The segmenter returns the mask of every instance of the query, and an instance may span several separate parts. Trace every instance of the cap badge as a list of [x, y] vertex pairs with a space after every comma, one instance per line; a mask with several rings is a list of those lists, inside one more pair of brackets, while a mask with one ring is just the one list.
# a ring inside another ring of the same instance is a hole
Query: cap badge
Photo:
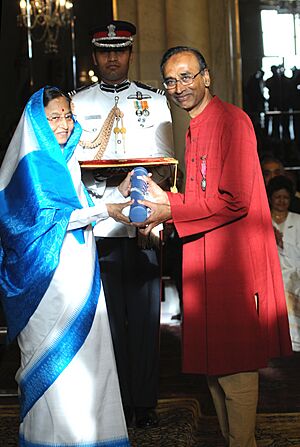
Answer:
[[108, 37], [116, 37], [116, 31], [115, 33], [116, 26], [112, 24], [111, 24], [107, 26], [108, 32]]

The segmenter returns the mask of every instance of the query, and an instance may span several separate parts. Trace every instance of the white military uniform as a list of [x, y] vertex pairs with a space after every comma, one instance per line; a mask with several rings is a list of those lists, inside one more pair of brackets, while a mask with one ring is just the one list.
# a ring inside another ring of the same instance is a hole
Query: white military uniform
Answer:
[[[117, 122], [116, 118], [106, 149], [101, 159], [122, 159], [160, 157], [174, 157], [173, 147], [172, 122], [169, 106], [163, 91], [140, 83], [126, 80], [120, 84], [112, 85], [97, 83], [78, 91], [72, 98], [74, 105], [74, 113], [83, 129], [81, 140], [91, 142], [97, 137], [112, 107], [117, 105], [124, 116]], [[111, 217], [104, 222], [96, 225], [94, 229], [95, 236], [110, 237], [134, 237], [136, 232], [134, 228], [115, 222]], [[89, 171], [83, 173], [83, 180], [94, 201], [102, 199], [107, 203], [112, 202], [110, 196], [112, 188], [106, 188], [105, 182], [96, 182]], [[76, 152], [79, 161], [93, 160], [98, 151], [98, 147], [91, 149], [78, 145]], [[123, 133], [117, 132], [123, 128]]]
[[[109, 217], [104, 225], [98, 223], [94, 228], [94, 236], [99, 236], [97, 244], [101, 268], [101, 276], [104, 288], [114, 346], [125, 416], [130, 408], [134, 409], [136, 416], [139, 408], [153, 408], [157, 405], [158, 385], [160, 301], [160, 274], [156, 251], [152, 249], [144, 250], [138, 247], [135, 227], [118, 223]], [[110, 136], [102, 159], [122, 159], [160, 157], [173, 157], [173, 145], [171, 116], [168, 104], [163, 92], [140, 83], [127, 80], [117, 85], [95, 84], [78, 92], [73, 96], [74, 112], [83, 129], [81, 140], [91, 142], [95, 140], [99, 134], [111, 110], [117, 104], [123, 118], [115, 117]], [[83, 170], [83, 180], [94, 201], [103, 200], [107, 203], [115, 203], [114, 188], [106, 186], [106, 181], [96, 182], [91, 171]], [[78, 160], [92, 160], [99, 148], [89, 149], [79, 145], [76, 150]]]

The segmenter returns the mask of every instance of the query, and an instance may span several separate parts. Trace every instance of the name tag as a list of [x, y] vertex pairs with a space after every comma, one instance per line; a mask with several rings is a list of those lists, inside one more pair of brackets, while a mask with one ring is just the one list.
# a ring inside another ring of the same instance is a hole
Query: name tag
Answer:
[[102, 118], [101, 115], [87, 115], [89, 116], [85, 116], [84, 119], [87, 120], [100, 119]]

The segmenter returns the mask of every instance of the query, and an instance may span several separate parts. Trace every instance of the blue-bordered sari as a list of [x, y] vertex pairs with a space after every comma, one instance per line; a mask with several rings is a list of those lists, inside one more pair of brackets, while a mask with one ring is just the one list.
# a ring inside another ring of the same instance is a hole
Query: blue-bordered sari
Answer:
[[64, 148], [60, 147], [46, 119], [43, 103], [43, 88], [30, 98], [8, 149], [0, 171], [1, 294], [8, 327], [8, 339], [12, 340], [17, 337], [21, 353], [21, 366], [16, 376], [20, 392], [20, 431], [19, 442], [21, 447], [114, 447], [129, 446], [126, 427], [122, 407], [103, 290], [101, 284], [94, 239], [91, 225], [83, 226], [72, 219], [72, 230], [69, 224], [74, 211], [89, 207], [88, 200], [81, 182], [80, 168], [73, 154], [81, 133], [80, 125], [75, 122], [73, 132]]

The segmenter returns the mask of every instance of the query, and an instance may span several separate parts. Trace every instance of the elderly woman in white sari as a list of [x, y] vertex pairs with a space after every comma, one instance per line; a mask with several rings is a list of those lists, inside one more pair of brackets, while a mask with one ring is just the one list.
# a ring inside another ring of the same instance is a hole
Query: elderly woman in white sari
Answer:
[[300, 351], [300, 215], [289, 211], [290, 202], [294, 194], [293, 184], [290, 179], [285, 176], [276, 176], [269, 181], [267, 188], [273, 224], [275, 232], [279, 256], [284, 283], [290, 329], [293, 351]]
[[[69, 446], [110, 447], [130, 446], [122, 406], [103, 289], [101, 283], [93, 233], [91, 224], [109, 216], [128, 222], [122, 211], [126, 204], [111, 205], [99, 204], [93, 206], [81, 182], [80, 167], [73, 153], [81, 133], [80, 125], [73, 118], [69, 98], [55, 87], [45, 87], [34, 94], [29, 100], [6, 154], [0, 173], [0, 206], [1, 268], [0, 285], [7, 322], [9, 341], [17, 337], [21, 355], [21, 365], [16, 377], [20, 393], [20, 415], [19, 446], [24, 447], [65, 447]], [[126, 179], [113, 193], [118, 200], [128, 194], [130, 179]]]

